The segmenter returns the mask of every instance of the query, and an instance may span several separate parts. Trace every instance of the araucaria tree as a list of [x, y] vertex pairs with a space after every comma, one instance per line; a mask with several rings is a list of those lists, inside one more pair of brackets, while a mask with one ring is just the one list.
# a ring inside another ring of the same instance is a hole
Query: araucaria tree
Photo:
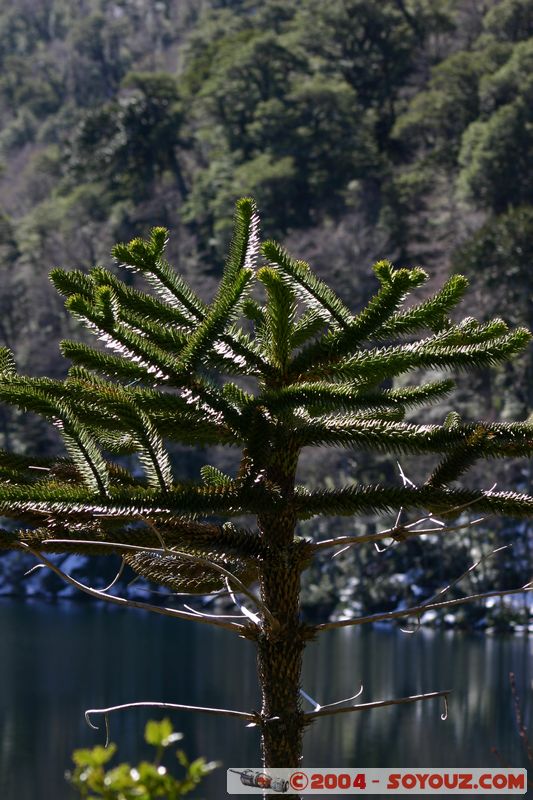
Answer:
[[[422, 269], [396, 269], [386, 260], [373, 267], [380, 287], [365, 309], [355, 314], [303, 262], [295, 260], [273, 241], [260, 245], [257, 213], [251, 199], [238, 202], [232, 242], [218, 291], [211, 304], [203, 303], [165, 261], [166, 229], [154, 228], [149, 238], [115, 246], [113, 255], [120, 265], [143, 275], [156, 292], [152, 294], [131, 287], [101, 266], [88, 273], [55, 269], [50, 276], [73, 315], [92, 329], [111, 352], [70, 341], [62, 342], [62, 352], [74, 363], [65, 381], [17, 376], [10, 353], [2, 353], [0, 400], [48, 417], [63, 435], [67, 456], [48, 461], [1, 452], [0, 514], [13, 521], [0, 536], [2, 548], [25, 550], [78, 588], [108, 602], [146, 608], [181, 619], [225, 628], [255, 642], [262, 699], [261, 712], [191, 709], [226, 714], [261, 727], [264, 766], [293, 767], [300, 764], [304, 727], [322, 716], [446, 695], [445, 691], [357, 705], [302, 709], [300, 691], [301, 657], [307, 642], [327, 628], [411, 616], [473, 599], [434, 597], [413, 608], [315, 625], [303, 623], [300, 613], [300, 577], [318, 552], [362, 543], [397, 540], [466, 527], [464, 511], [525, 517], [533, 512], [533, 497], [508, 491], [458, 487], [456, 482], [477, 460], [529, 455], [533, 449], [533, 428], [527, 423], [463, 422], [453, 413], [440, 426], [404, 422], [404, 410], [436, 402], [453, 390], [451, 379], [394, 388], [394, 377], [419, 369], [460, 370], [491, 366], [512, 358], [526, 347], [531, 336], [524, 328], [510, 331], [502, 320], [452, 322], [449, 315], [465, 293], [466, 280], [456, 274], [431, 298], [405, 308], [405, 297], [427, 279]], [[177, 591], [196, 593], [228, 592], [244, 612], [238, 620], [134, 601], [78, 583], [43, 554], [70, 552], [118, 554], [138, 575]], [[407, 454], [436, 454], [436, 464], [424, 484], [353, 485], [313, 491], [295, 483], [302, 447], [331, 445]], [[240, 450], [240, 465], [231, 476], [210, 465], [203, 467], [201, 483], [175, 481], [167, 446], [172, 441], [194, 446], [221, 445]], [[317, 541], [297, 535], [299, 521], [327, 515], [398, 514], [396, 524], [382, 532]], [[144, 474], [128, 470], [111, 456], [136, 453]]]

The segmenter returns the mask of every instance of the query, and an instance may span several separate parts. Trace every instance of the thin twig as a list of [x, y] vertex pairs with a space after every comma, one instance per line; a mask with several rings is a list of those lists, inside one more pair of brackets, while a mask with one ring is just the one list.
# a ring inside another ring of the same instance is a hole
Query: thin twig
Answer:
[[415, 483], [408, 478], [407, 477], [403, 471], [403, 470], [399, 462], [397, 460], [397, 464], [402, 482], [404, 487], [411, 486], [411, 487], [416, 489], [417, 487]]
[[353, 619], [341, 620], [319, 624], [315, 626], [315, 630], [319, 632], [335, 628], [359, 625], [382, 621], [387, 621], [403, 617], [415, 616], [428, 610], [434, 609], [439, 610], [443, 608], [452, 607], [479, 600], [488, 599], [494, 597], [500, 597], [533, 591], [533, 587], [526, 585], [526, 586], [514, 589], [488, 592], [466, 596], [467, 597], [427, 604], [422, 604], [406, 609], [387, 612], [383, 612]]
[[324, 705], [322, 705], [317, 701], [309, 695], [301, 688], [299, 689], [299, 693], [314, 707], [314, 711], [333, 707], [348, 702], [355, 699], [361, 695], [363, 691], [363, 687], [362, 683], [360, 688], [356, 694], [350, 697], [331, 703]]
[[523, 720], [519, 697], [517, 692], [515, 676], [513, 672], [509, 673], [509, 678], [513, 700], [516, 721], [520, 737], [522, 741], [529, 763], [533, 765], [533, 750], [528, 737], [527, 730]]
[[125, 567], [125, 562], [124, 558], [122, 558], [120, 567], [116, 575], [112, 581], [105, 587], [100, 591], [108, 592], [118, 581], [122, 575]]
[[[374, 541], [374, 547], [377, 553], [381, 554], [394, 547], [398, 545], [399, 541], [398, 539], [394, 540], [389, 544], [382, 547], [380, 547], [378, 543]], [[349, 548], [343, 548], [343, 550], [347, 549]]]
[[324, 705], [317, 704], [315, 710], [315, 711], [327, 709], [344, 704], [353, 700], [361, 696], [363, 692], [363, 684], [361, 684], [360, 688], [356, 694], [352, 696]]
[[150, 520], [143, 516], [140, 516], [140, 518], [153, 532], [156, 536], [160, 542], [163, 550], [168, 551], [169, 549], [165, 542], [161, 533]]
[[[479, 565], [503, 550], [511, 548], [513, 544], [511, 544], [501, 546], [482, 556], [458, 577], [449, 583], [448, 585], [441, 589], [435, 594], [423, 602], [421, 606], [426, 607], [436, 602], [438, 598], [443, 597], [447, 592], [458, 584], [464, 578], [476, 569]], [[421, 627], [421, 616], [420, 612], [417, 616], [417, 623], [415, 629], [411, 630], [401, 628], [402, 632], [411, 634], [419, 631]], [[528, 587], [527, 583], [522, 589], [524, 589]]]
[[[524, 725], [522, 715], [519, 699], [517, 693], [514, 673], [510, 672], [509, 676], [516, 720], [520, 737], [521, 737], [527, 754], [528, 761], [533, 765], [533, 752], [527, 734], [527, 730]], [[505, 761], [500, 752], [494, 745], [491, 750], [503, 768], [511, 768], [509, 763]], [[527, 778], [527, 786], [533, 789], [533, 781]]]
[[66, 582], [83, 592], [92, 596], [123, 607], [133, 607], [159, 614], [190, 621], [217, 626], [241, 634], [246, 630], [246, 626], [217, 619], [205, 619], [194, 614], [162, 606], [156, 606], [140, 601], [122, 598], [88, 586], [78, 581], [63, 571], [40, 553], [24, 543], [20, 543], [24, 548], [42, 562]]
[[[226, 577], [225, 581], [229, 596], [235, 605], [242, 611], [243, 615], [253, 622], [255, 624], [259, 626], [260, 625], [260, 621], [259, 617], [248, 609], [243, 605], [239, 603], [229, 583], [229, 581]], [[280, 628], [279, 627], [279, 623], [275, 620], [276, 627]]]
[[[427, 533], [447, 533], [463, 529], [485, 521], [494, 515], [489, 515], [470, 522], [455, 526], [449, 526], [438, 520], [431, 514], [422, 517], [414, 522], [407, 525], [398, 525], [402, 510], [401, 508], [394, 526], [379, 533], [353, 537], [339, 537], [312, 544], [314, 552], [332, 547], [366, 543], [379, 541], [384, 538], [395, 538], [402, 540]], [[457, 515], [477, 502], [478, 498], [442, 512], [448, 515]], [[431, 521], [438, 524], [437, 528], [413, 530], [417, 525], [427, 521]], [[406, 487], [406, 481], [417, 488], [405, 475], [398, 464], [404, 485]], [[484, 496], [489, 496], [497, 486], [495, 482], [490, 489], [483, 492]]]
[[323, 707], [313, 698], [309, 695], [301, 688], [299, 690], [300, 695], [304, 697], [314, 708], [314, 710], [318, 710]]
[[235, 615], [231, 615], [223, 614], [219, 615], [215, 614], [211, 614], [204, 612], [199, 611], [186, 604], [182, 604], [185, 609], [198, 616], [214, 618], [223, 619], [243, 619], [247, 618], [245, 614]]
[[42, 563], [35, 565], [25, 572], [23, 573], [23, 577], [27, 577], [29, 576], [40, 569], [45, 568], [46, 568], [46, 565]]
[[454, 587], [464, 578], [472, 572], [482, 563], [486, 561], [503, 550], [510, 549], [513, 544], [507, 544], [494, 549], [490, 552], [482, 556], [458, 577], [448, 584], [447, 586], [440, 590], [434, 595], [424, 602], [424, 605], [436, 602], [439, 597], [441, 597]]
[[442, 690], [423, 694], [388, 700], [371, 702], [343, 708], [336, 708], [332, 710], [325, 707], [319, 711], [305, 712], [304, 717], [308, 720], [313, 720], [319, 717], [363, 711], [375, 708], [395, 705], [399, 705], [421, 701], [431, 699], [438, 697], [445, 697], [453, 690]]

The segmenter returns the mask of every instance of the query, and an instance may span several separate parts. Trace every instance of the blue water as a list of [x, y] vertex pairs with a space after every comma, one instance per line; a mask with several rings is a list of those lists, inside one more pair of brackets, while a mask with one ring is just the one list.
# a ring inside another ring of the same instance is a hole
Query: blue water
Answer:
[[[135, 611], [106, 608], [93, 603], [44, 603], [0, 600], [0, 800], [66, 800], [74, 797], [63, 777], [74, 748], [103, 742], [104, 735], [85, 726], [84, 709], [139, 700], [159, 700], [247, 710], [259, 708], [253, 645], [228, 632]], [[496, 746], [510, 766], [526, 766], [516, 726], [507, 674], [515, 671], [526, 724], [531, 717], [533, 703], [530, 665], [533, 640], [515, 636], [494, 637], [424, 630], [412, 636], [395, 629], [364, 630], [346, 629], [326, 632], [307, 650], [302, 687], [323, 704], [354, 694], [362, 682], [365, 690], [358, 702], [453, 688], [448, 721], [442, 722], [440, 700], [329, 718], [315, 722], [306, 735], [304, 758], [307, 766], [358, 767], [498, 767], [490, 748]], [[224, 761], [224, 767], [211, 775], [193, 796], [214, 800], [225, 796], [225, 767], [239, 765], [259, 766], [259, 741], [256, 729], [247, 729], [238, 721], [175, 712], [172, 717], [176, 729], [184, 732], [183, 747], [190, 756]], [[120, 760], [138, 761], [143, 754], [142, 735], [145, 720], [161, 716], [156, 711], [134, 710], [115, 714], [111, 720], [111, 739], [118, 743]]]

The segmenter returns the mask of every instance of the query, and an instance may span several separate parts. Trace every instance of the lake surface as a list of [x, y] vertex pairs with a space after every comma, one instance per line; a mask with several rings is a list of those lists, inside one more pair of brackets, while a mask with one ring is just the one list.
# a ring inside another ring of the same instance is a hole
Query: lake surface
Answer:
[[[141, 700], [159, 700], [246, 710], [259, 708], [253, 646], [228, 632], [133, 611], [69, 602], [54, 604], [0, 600], [0, 800], [71, 800], [74, 796], [63, 778], [73, 748], [103, 743], [104, 733], [90, 730], [84, 720], [84, 709]], [[303, 685], [306, 692], [323, 704], [355, 694], [361, 683], [365, 684], [360, 703], [453, 687], [448, 721], [441, 721], [442, 704], [437, 700], [318, 720], [306, 733], [305, 764], [309, 766], [354, 767], [499, 767], [490, 747], [496, 746], [510, 766], [527, 766], [517, 734], [508, 679], [509, 671], [515, 671], [526, 724], [533, 710], [531, 659], [533, 639], [518, 636], [496, 637], [424, 630], [410, 636], [396, 629], [358, 630], [343, 629], [327, 632], [307, 649]], [[226, 797], [225, 768], [238, 765], [259, 766], [259, 738], [256, 729], [246, 729], [239, 721], [173, 712], [174, 728], [184, 733], [183, 749], [191, 756], [223, 761], [225, 767], [212, 774], [192, 796], [214, 800]], [[144, 752], [141, 746], [145, 720], [164, 716], [155, 710], [127, 710], [111, 717], [111, 739], [118, 743], [120, 760], [138, 761]]]

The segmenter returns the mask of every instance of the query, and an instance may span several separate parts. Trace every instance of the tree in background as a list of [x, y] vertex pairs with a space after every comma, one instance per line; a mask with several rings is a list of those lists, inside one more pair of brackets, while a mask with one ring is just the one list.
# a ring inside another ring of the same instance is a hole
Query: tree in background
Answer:
[[451, 30], [450, 4], [446, 2], [370, 2], [363, 0], [324, 3], [308, 0], [302, 3], [239, 4], [229, 8], [206, 10], [186, 44], [182, 89], [190, 104], [188, 123], [197, 158], [186, 208], [189, 219], [199, 221], [206, 233], [215, 233], [221, 242], [227, 223], [226, 207], [245, 189], [258, 198], [267, 225], [280, 234], [294, 228], [308, 227], [327, 216], [336, 216], [356, 201], [355, 183], [359, 181], [366, 215], [375, 225], [381, 206], [381, 194], [390, 184], [391, 129], [397, 116], [400, 96], [411, 76], [421, 69], [421, 53], [436, 30], [443, 32]]
[[176, 80], [167, 73], [146, 73], [130, 72], [122, 83], [123, 95], [116, 101], [104, 105], [86, 115], [74, 135], [69, 158], [69, 167], [73, 181], [81, 173], [91, 172], [94, 180], [102, 179], [116, 198], [133, 195], [143, 198], [152, 191], [155, 177], [169, 170], [176, 180], [182, 194], [187, 193], [176, 153], [183, 116]]
[[[452, 322], [449, 315], [462, 298], [468, 282], [460, 276], [451, 277], [440, 291], [422, 302], [403, 309], [404, 298], [427, 279], [422, 269], [396, 269], [385, 260], [373, 267], [380, 287], [365, 309], [355, 314], [304, 263], [293, 259], [273, 241], [260, 246], [258, 219], [253, 201], [245, 199], [238, 203], [231, 246], [218, 292], [210, 305], [201, 301], [164, 259], [168, 231], [155, 227], [149, 239], [116, 245], [113, 252], [119, 264], [143, 274], [158, 296], [132, 288], [101, 266], [87, 274], [54, 269], [51, 281], [67, 298], [67, 308], [104, 342], [110, 352], [65, 340], [61, 351], [74, 363], [65, 381], [17, 376], [11, 353], [3, 350], [0, 400], [50, 419], [63, 436], [67, 457], [50, 460], [0, 452], [0, 513], [13, 523], [0, 537], [0, 548], [24, 550], [84, 593], [117, 605], [138, 607], [179, 619], [222, 628], [255, 642], [262, 699], [261, 712], [212, 709], [161, 703], [164, 707], [227, 715], [260, 727], [265, 767], [294, 767], [300, 765], [304, 727], [324, 716], [448, 695], [446, 690], [349, 706], [348, 701], [301, 710], [300, 676], [303, 652], [309, 641], [327, 629], [405, 618], [505, 593], [443, 597], [458, 581], [412, 607], [318, 624], [304, 623], [300, 613], [300, 578], [316, 554], [367, 543], [396, 544], [428, 534], [447, 536], [456, 530], [474, 532], [480, 519], [470, 520], [464, 512], [525, 517], [533, 512], [533, 496], [488, 488], [463, 488], [456, 483], [477, 460], [525, 456], [533, 452], [533, 427], [527, 423], [463, 422], [452, 412], [442, 424], [422, 425], [403, 420], [406, 410], [437, 402], [454, 388], [450, 379], [390, 388], [391, 379], [422, 368], [468, 370], [508, 361], [525, 349], [531, 337], [525, 328], [510, 330], [502, 320]], [[43, 554], [51, 551], [117, 555], [137, 574], [177, 591], [204, 594], [226, 591], [243, 612], [237, 619], [130, 600], [77, 582]], [[320, 444], [434, 457], [426, 482], [416, 485], [402, 473], [402, 484], [365, 484], [349, 478], [342, 486], [310, 490], [297, 484], [298, 461], [304, 449]], [[166, 443], [171, 441], [198, 446], [216, 443], [239, 453], [235, 474], [226, 474], [208, 464], [202, 468], [200, 483], [175, 480]], [[298, 536], [299, 521], [329, 516], [362, 517], [369, 512], [394, 516], [385, 530], [325, 539]], [[128, 471], [111, 457], [135, 453], [141, 470]], [[96, 713], [111, 714], [118, 707], [87, 712], [89, 721]]]
[[[498, 313], [516, 324], [531, 325], [529, 262], [533, 176], [531, 167], [532, 127], [533, 0], [500, 0], [483, 8], [473, 29], [471, 41], [433, 67], [426, 88], [415, 93], [397, 119], [391, 136], [397, 143], [395, 188], [404, 222], [403, 229], [408, 252], [425, 261], [453, 268], [467, 275], [486, 315], [494, 313], [496, 305], [495, 287], [505, 285], [505, 292], [498, 292]], [[518, 417], [530, 412], [532, 363], [530, 352], [495, 378], [485, 372], [474, 391], [485, 398], [485, 414], [495, 408], [509, 419], [515, 411]]]
[[411, 166], [400, 170], [399, 180], [412, 184], [414, 203], [420, 202], [419, 189], [425, 178], [429, 192], [435, 184], [435, 171], [443, 171], [452, 182], [454, 191], [460, 203], [493, 215], [499, 215], [518, 205], [531, 204], [533, 179], [531, 168], [532, 130], [531, 113], [533, 41], [532, 37], [533, 3], [529, 0], [502, 0], [486, 11], [480, 20], [480, 29], [469, 47], [453, 53], [434, 67], [426, 88], [413, 96], [404, 112], [396, 120], [392, 135], [407, 158], [411, 157]]
[[[532, 188], [527, 159], [532, 0], [498, 0], [490, 4], [458, 0], [388, 0], [378, 4], [361, 0], [337, 2], [253, 0], [169, 0], [146, 7], [141, 1], [55, 0], [0, 2], [0, 193], [9, 228], [6, 248], [0, 223], [5, 320], [1, 343], [13, 348], [21, 373], [63, 377], [65, 364], [52, 342], [73, 334], [47, 278], [48, 264], [76, 265], [82, 271], [106, 260], [112, 245], [160, 225], [173, 229], [167, 257], [206, 301], [211, 291], [232, 228], [227, 209], [244, 192], [259, 198], [265, 227], [313, 264], [319, 275], [356, 308], [371, 295], [372, 273], [359, 267], [385, 255], [400, 266], [422, 262], [439, 281], [455, 266], [472, 281], [471, 298], [481, 319], [494, 314], [493, 255], [463, 267], [453, 251], [475, 235], [470, 255], [478, 254], [476, 231], [502, 230], [508, 213], [527, 210]], [[459, 381], [454, 403], [465, 415], [521, 419], [527, 416], [524, 357], [491, 374], [487, 370]], [[495, 253], [508, 288], [496, 312], [514, 324], [530, 325], [524, 298], [529, 295], [527, 248], [519, 255], [525, 236], [517, 236], [511, 261]], [[31, 417], [0, 409], [0, 446], [31, 454], [36, 444]], [[329, 472], [316, 450], [306, 462], [309, 475]], [[497, 464], [495, 481], [517, 487], [519, 478]], [[39, 440], [53, 455], [55, 442], [40, 419]], [[525, 292], [515, 301], [515, 267], [520, 269]], [[382, 579], [368, 583], [383, 590], [379, 603], [389, 594]], [[396, 573], [391, 552], [378, 560]], [[513, 183], [499, 162], [517, 169]], [[510, 209], [495, 217], [492, 200]], [[15, 591], [29, 592], [32, 588], [17, 580]], [[25, 312], [21, 297], [34, 308], [31, 315]]]
[[[533, 305], [530, 267], [533, 256], [533, 209], [526, 205], [509, 209], [506, 213], [490, 218], [454, 255], [452, 265], [455, 270], [464, 274], [476, 284], [479, 295], [484, 294], [484, 305], [489, 313], [500, 313], [513, 324], [533, 325]], [[491, 387], [486, 385], [487, 393], [498, 412], [510, 419], [516, 411], [520, 415], [529, 414], [533, 405], [533, 377], [531, 355], [527, 353], [513, 363], [512, 368], [501, 372], [493, 378]], [[505, 292], [501, 291], [502, 274], [506, 276]], [[490, 380], [490, 376], [486, 375], [486, 381]]]

